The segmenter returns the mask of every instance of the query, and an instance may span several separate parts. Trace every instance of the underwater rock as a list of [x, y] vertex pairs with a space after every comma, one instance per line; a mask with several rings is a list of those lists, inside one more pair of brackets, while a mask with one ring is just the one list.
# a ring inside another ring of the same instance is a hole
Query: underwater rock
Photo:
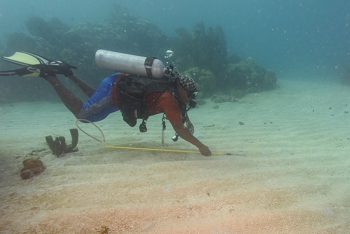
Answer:
[[276, 75], [274, 71], [270, 69], [265, 69], [259, 65], [257, 61], [250, 57], [245, 60], [243, 60], [238, 63], [228, 65], [227, 68], [225, 78], [226, 76], [226, 82], [224, 88], [232, 88], [235, 90], [242, 90], [245, 94], [254, 92], [258, 92], [264, 90], [268, 90], [276, 87], [277, 80]]
[[22, 179], [29, 179], [42, 173], [45, 169], [45, 168], [41, 160], [37, 159], [29, 158], [30, 159], [25, 159], [23, 162], [24, 167], [21, 171], [20, 175]]
[[[58, 19], [54, 17], [50, 19], [52, 20], [47, 21], [37, 16], [31, 16], [25, 21], [25, 25], [28, 30], [31, 34], [32, 35], [37, 37], [42, 38], [51, 44], [59, 47], [68, 46], [71, 41], [64, 33], [70, 29], [70, 27], [64, 24]], [[75, 41], [78, 38], [74, 38]]]
[[181, 58], [177, 63], [177, 67], [181, 70], [186, 70], [192, 67], [198, 67], [201, 69], [206, 69], [212, 72], [216, 76], [214, 77], [219, 77], [220, 73], [224, 70], [228, 60], [225, 35], [220, 25], [214, 28], [210, 27], [206, 29], [206, 28], [203, 22], [202, 22], [195, 25], [191, 33], [187, 31], [184, 27], [178, 28], [176, 29], [177, 37], [174, 37], [172, 41], [173, 49], [178, 57]]
[[185, 75], [187, 75], [194, 79], [195, 83], [196, 81], [197, 89], [199, 90], [200, 96], [207, 96], [211, 95], [216, 88], [216, 83], [214, 74], [210, 71], [205, 69], [201, 69], [198, 67], [193, 67], [182, 73]]
[[25, 159], [23, 162], [24, 168], [28, 168], [26, 169], [38, 167], [43, 167], [43, 164], [41, 160], [29, 158], [30, 159]]
[[276, 73], [271, 69], [267, 69], [263, 79], [263, 87], [266, 89], [271, 89], [276, 87], [276, 80], [277, 82]]

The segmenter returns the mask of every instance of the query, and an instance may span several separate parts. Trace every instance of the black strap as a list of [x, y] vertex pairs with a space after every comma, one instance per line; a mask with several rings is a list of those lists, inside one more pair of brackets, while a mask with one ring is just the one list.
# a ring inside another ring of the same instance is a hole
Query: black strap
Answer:
[[163, 114], [162, 121], [162, 129], [163, 131], [166, 130], [165, 116], [164, 112]]
[[144, 63], [144, 64], [148, 78], [152, 78], [151, 79], [153, 78], [151, 69], [152, 67], [152, 66], [154, 59], [157, 59], [154, 57], [147, 57]]

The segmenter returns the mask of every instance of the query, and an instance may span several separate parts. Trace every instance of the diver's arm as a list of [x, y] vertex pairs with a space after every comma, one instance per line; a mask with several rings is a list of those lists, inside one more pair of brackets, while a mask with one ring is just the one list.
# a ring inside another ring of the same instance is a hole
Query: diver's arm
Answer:
[[192, 135], [190, 131], [184, 126], [182, 122], [171, 122], [172, 125], [176, 133], [182, 138], [192, 144], [196, 146], [199, 150], [202, 155], [207, 156], [211, 156], [211, 152], [209, 148]]

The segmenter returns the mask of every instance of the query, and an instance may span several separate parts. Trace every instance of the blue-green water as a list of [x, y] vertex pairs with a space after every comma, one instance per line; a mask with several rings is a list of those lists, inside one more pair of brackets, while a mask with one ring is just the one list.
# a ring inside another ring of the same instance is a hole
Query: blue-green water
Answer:
[[263, 66], [275, 69], [280, 77], [286, 76], [290, 73], [306, 76], [305, 74], [312, 76], [331, 74], [337, 74], [337, 68], [341, 67], [348, 61], [349, 53], [349, 2], [344, 0], [337, 1], [319, 0], [298, 1], [290, 0], [283, 1], [263, 0], [249, 0], [245, 1], [229, 0], [206, 1], [194, 0], [190, 1], [180, 0], [176, 1], [160, 0], [124, 0], [114, 1], [110, 0], [96, 1], [91, 0], [77, 1], [62, 0], [58, 1], [33, 0], [29, 1], [15, 0], [2, 0], [0, 4], [0, 32], [5, 33], [21, 31], [26, 32], [24, 22], [29, 16], [36, 15], [46, 19], [56, 17], [66, 24], [76, 24], [82, 22], [104, 22], [113, 2], [128, 8], [131, 13], [144, 18], [157, 25], [168, 35], [174, 35], [176, 27], [184, 27], [191, 30], [196, 23], [204, 22], [206, 26], [221, 26], [225, 32], [229, 53], [235, 53], [243, 57], [255, 57]]

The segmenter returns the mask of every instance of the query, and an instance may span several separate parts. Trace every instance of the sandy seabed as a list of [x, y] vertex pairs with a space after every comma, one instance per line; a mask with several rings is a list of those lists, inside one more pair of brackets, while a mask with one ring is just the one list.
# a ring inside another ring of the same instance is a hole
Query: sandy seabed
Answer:
[[[135, 150], [107, 149], [100, 143], [80, 132], [78, 147], [80, 151], [59, 157], [52, 155], [45, 142], [45, 135], [65, 136], [69, 144], [71, 137], [68, 129], [75, 128], [75, 119], [61, 103], [46, 102], [6, 104], [0, 105], [0, 200], [0, 233], [160, 233], [202, 233], [207, 234], [254, 233], [350, 233], [350, 131], [350, 88], [336, 83], [326, 83], [307, 81], [279, 80], [279, 88], [271, 91], [248, 95], [237, 102], [217, 104], [220, 108], [214, 109], [215, 104], [209, 100], [203, 105], [190, 111], [189, 115], [195, 127], [195, 135], [214, 151], [244, 155], [216, 155], [205, 157], [198, 154], [171, 153]], [[130, 128], [122, 120], [120, 113], [115, 113], [97, 124], [106, 136], [106, 145], [195, 150], [197, 149], [181, 139], [175, 143], [170, 139], [174, 133], [169, 122], [165, 133], [165, 146], [161, 144], [161, 114], [150, 118], [147, 133], [139, 133], [138, 128]], [[21, 180], [20, 175], [23, 160], [30, 157], [39, 158], [47, 169], [38, 176], [28, 180]], [[79, 124], [82, 128], [96, 137], [100, 137], [99, 132], [90, 124]]]

